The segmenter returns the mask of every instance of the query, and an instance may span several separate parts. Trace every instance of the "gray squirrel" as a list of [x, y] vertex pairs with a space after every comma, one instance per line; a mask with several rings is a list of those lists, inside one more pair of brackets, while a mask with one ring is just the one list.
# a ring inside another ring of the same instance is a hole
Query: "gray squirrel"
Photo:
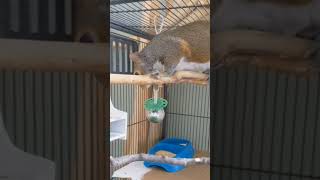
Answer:
[[[217, 3], [216, 8], [211, 21], [214, 35], [216, 33], [235, 30], [251, 30], [275, 33], [284, 37], [292, 37], [305, 39], [313, 42], [310, 48], [314, 52], [310, 54], [310, 59], [316, 60], [316, 64], [319, 64], [320, 58], [319, 54], [320, 28], [320, 0], [218, 0]], [[264, 42], [258, 42], [263, 46]], [[219, 44], [215, 45], [219, 47]]]
[[[214, 14], [212, 22], [213, 24], [213, 32], [219, 32], [234, 29], [251, 29], [277, 33], [294, 36], [304, 36], [304, 32], [314, 29], [314, 35], [317, 36], [319, 32], [320, 24], [320, 17], [319, 13], [320, 5], [320, 0], [271, 0], [222, 0], [220, 4], [218, 5], [217, 10]], [[312, 37], [316, 39], [320, 37]]]
[[210, 23], [206, 21], [198, 21], [163, 32], [155, 36], [141, 52], [135, 52], [130, 54], [130, 58], [134, 63], [134, 70], [135, 74], [155, 74], [167, 76], [172, 76], [177, 71], [191, 71], [208, 73], [210, 68]]
[[[308, 52], [316, 66], [320, 66], [319, 40], [320, 42], [320, 0], [216, 0], [213, 15], [211, 21], [213, 36], [218, 33], [233, 30], [253, 30], [273, 33], [287, 37], [298, 37], [304, 39], [312, 40], [313, 42], [310, 48], [312, 53]], [[136, 74], [162, 73], [167, 75], [171, 75], [180, 70], [187, 70], [201, 72], [208, 72], [210, 65], [210, 23], [204, 22], [196, 22], [159, 34], [140, 52], [133, 53], [129, 56], [134, 62], [134, 67]], [[215, 63], [221, 61], [214, 58]], [[214, 44], [215, 48], [220, 44]], [[264, 42], [259, 42], [262, 46]], [[211, 40], [215, 40], [214, 36]]]

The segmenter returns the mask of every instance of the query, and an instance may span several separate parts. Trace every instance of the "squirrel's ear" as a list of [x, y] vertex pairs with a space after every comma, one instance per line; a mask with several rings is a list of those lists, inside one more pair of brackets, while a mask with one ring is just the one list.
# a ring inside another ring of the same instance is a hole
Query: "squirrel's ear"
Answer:
[[142, 61], [140, 57], [139, 52], [133, 52], [135, 53], [130, 53], [129, 58], [135, 63], [141, 63]]

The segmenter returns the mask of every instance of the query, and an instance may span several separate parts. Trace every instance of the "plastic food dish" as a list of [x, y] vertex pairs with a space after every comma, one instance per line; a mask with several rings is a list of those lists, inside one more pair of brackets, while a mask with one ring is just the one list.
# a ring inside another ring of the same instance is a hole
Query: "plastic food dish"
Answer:
[[[194, 154], [194, 150], [190, 141], [182, 139], [172, 138], [168, 138], [170, 139], [165, 139], [161, 141], [151, 148], [148, 153], [154, 155], [159, 151], [167, 151], [175, 154], [177, 155], [173, 158], [193, 158]], [[186, 167], [184, 166], [167, 164], [161, 163], [144, 161], [144, 165], [149, 168], [154, 167], [156, 167], [161, 168], [166, 171], [170, 173], [171, 173], [177, 172], [182, 170]]]

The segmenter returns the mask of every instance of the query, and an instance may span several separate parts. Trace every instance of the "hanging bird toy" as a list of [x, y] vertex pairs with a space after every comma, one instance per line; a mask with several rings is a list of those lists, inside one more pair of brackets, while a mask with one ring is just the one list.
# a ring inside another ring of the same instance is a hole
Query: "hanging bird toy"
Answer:
[[159, 88], [158, 86], [153, 86], [153, 98], [150, 98], [145, 101], [144, 106], [146, 110], [146, 116], [149, 121], [153, 123], [161, 123], [163, 120], [165, 116], [164, 108], [166, 107], [168, 103], [167, 100], [166, 100], [162, 98], [158, 98], [158, 94]]

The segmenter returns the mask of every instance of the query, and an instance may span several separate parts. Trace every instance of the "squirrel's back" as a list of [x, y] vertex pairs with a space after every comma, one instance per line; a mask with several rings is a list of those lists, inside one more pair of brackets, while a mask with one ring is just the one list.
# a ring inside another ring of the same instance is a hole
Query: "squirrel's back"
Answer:
[[210, 23], [206, 21], [198, 21], [186, 25], [177, 27], [174, 29], [166, 31], [162, 33], [155, 37], [155, 39], [159, 39], [170, 38], [170, 37], [174, 38], [178, 38], [186, 42], [187, 42], [188, 46], [189, 52], [191, 56], [189, 60], [191, 61], [195, 61], [206, 62], [210, 59]]

